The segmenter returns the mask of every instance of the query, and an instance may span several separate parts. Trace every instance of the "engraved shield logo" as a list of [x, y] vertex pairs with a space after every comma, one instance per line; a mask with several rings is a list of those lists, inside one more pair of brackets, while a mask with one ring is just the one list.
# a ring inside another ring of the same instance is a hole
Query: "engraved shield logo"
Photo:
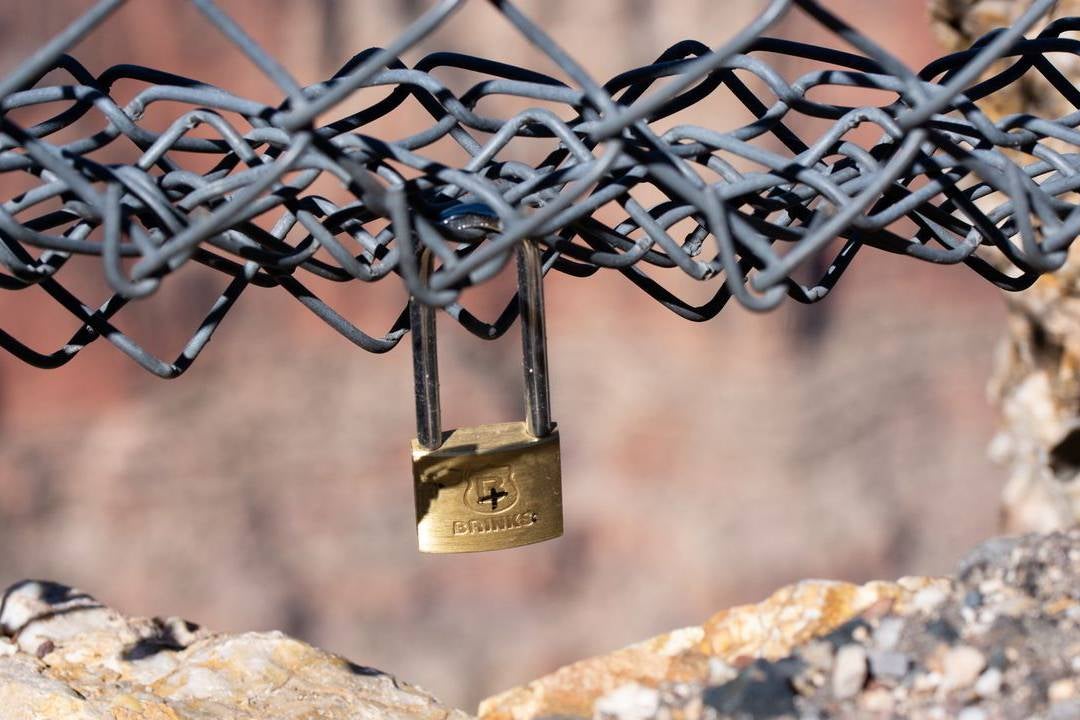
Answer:
[[517, 503], [519, 496], [518, 488], [512, 477], [510, 466], [501, 466], [478, 470], [470, 474], [464, 497], [465, 506], [471, 511], [486, 514], [496, 514], [509, 510]]

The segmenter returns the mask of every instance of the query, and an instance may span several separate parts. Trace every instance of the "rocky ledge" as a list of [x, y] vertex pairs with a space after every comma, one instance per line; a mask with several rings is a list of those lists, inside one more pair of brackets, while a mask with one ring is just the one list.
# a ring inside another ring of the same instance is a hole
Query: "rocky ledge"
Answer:
[[[970, 720], [1080, 718], [1080, 530], [993, 540], [977, 549], [951, 578], [912, 578], [861, 585], [809, 580], [780, 590], [761, 603], [724, 610], [699, 627], [685, 628], [599, 658], [582, 661], [481, 703], [479, 720], [525, 720], [563, 718], [691, 720], [695, 718], [955, 718]], [[55, 583], [24, 581], [6, 591], [0, 611], [0, 720], [147, 720], [401, 718], [469, 720], [468, 714], [444, 706], [424, 691], [278, 633], [215, 634], [180, 619], [129, 619], [77, 590]]]
[[874, 582], [861, 586], [825, 581], [807, 581], [782, 589], [761, 603], [723, 611], [700, 627], [686, 628], [603, 657], [572, 664], [546, 677], [483, 702], [480, 720], [529, 720], [555, 716], [626, 720], [716, 718], [957, 718], [961, 720], [1080, 719], [1080, 529], [1070, 532], [997, 539], [982, 545], [963, 562], [953, 578], [905, 578], [894, 583]]
[[9, 588], [0, 607], [0, 629], [6, 639], [0, 641], [0, 720], [353, 720], [367, 719], [468, 720], [467, 714], [444, 707], [425, 692], [374, 669], [359, 666], [276, 632], [216, 635], [178, 618], [126, 618], [81, 591], [51, 582], [24, 581]]

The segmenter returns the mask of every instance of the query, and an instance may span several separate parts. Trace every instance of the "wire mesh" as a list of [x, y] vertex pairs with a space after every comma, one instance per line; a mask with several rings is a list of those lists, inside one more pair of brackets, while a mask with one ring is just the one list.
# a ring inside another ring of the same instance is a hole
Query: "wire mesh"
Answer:
[[[1080, 112], [1049, 120], [1016, 113], [993, 122], [976, 103], [1032, 74], [1080, 109], [1080, 93], [1051, 59], [1080, 55], [1080, 17], [1042, 23], [1054, 0], [1035, 0], [1017, 22], [915, 72], [814, 0], [769, 0], [753, 21], [718, 48], [691, 40], [674, 44], [650, 63], [600, 83], [510, 1], [483, 0], [565, 75], [566, 81], [531, 69], [459, 53], [432, 52], [410, 67], [401, 58], [458, 11], [466, 0], [441, 0], [383, 48], [359, 52], [327, 81], [304, 87], [210, 0], [190, 1], [279, 88], [284, 99], [273, 107], [208, 83], [137, 65], [116, 65], [95, 76], [67, 52], [124, 3], [103, 0], [0, 80], [0, 172], [31, 186], [0, 206], [0, 287], [8, 291], [38, 287], [78, 320], [78, 331], [58, 350], [41, 353], [0, 329], [0, 346], [40, 368], [64, 365], [89, 343], [102, 337], [159, 377], [176, 377], [190, 366], [242, 293], [251, 287], [281, 288], [356, 345], [370, 352], [387, 352], [409, 331], [406, 307], [387, 331], [363, 331], [309, 289], [311, 279], [370, 283], [395, 276], [422, 302], [440, 307], [475, 335], [489, 339], [501, 336], [517, 317], [515, 300], [490, 324], [461, 305], [460, 292], [495, 277], [526, 237], [543, 247], [545, 269], [583, 277], [615, 269], [672, 312], [696, 322], [714, 317], [733, 298], [754, 311], [771, 309], [787, 298], [809, 304], [825, 297], [864, 246], [942, 265], [963, 263], [1001, 289], [1020, 290], [1061, 265], [1080, 226], [1080, 207], [1072, 194], [1080, 185]], [[174, 361], [159, 358], [115, 326], [114, 318], [127, 304], [152, 295], [169, 276], [191, 262], [228, 276], [227, 286]], [[663, 122], [723, 91], [745, 108], [753, 120], [726, 130], [682, 123], [662, 130]], [[86, 304], [60, 281], [65, 264], [76, 255], [98, 256], [112, 295], [98, 307]], [[803, 13], [850, 48], [846, 51], [766, 36], [772, 26], [792, 12]], [[364, 133], [367, 125], [419, 107], [431, 118], [425, 129], [394, 141]], [[811, 93], [830, 87], [882, 90], [896, 99], [876, 105], [844, 106], [811, 99]], [[716, 286], [711, 299], [696, 306], [656, 279], [667, 270]], [[500, 157], [517, 137], [548, 142], [547, 155], [534, 164]], [[436, 77], [444, 69], [464, 70], [484, 78], [457, 95]], [[490, 98], [513, 98], [530, 106], [505, 118], [481, 112], [477, 105]], [[367, 87], [385, 91], [380, 98], [333, 120], [322, 120]], [[176, 119], [162, 132], [139, 124], [154, 104], [168, 104]], [[788, 81], [767, 60], [798, 57], [816, 69]], [[828, 121], [828, 129], [809, 142], [791, 128], [798, 116]], [[430, 148], [448, 139], [467, 154], [459, 167], [434, 158]], [[109, 163], [103, 153], [120, 141], [139, 148], [137, 162]], [[23, 126], [12, 113], [37, 106], [61, 109], [50, 118]], [[110, 94], [122, 80], [144, 87], [122, 107]], [[313, 186], [328, 176], [341, 184], [346, 200], [320, 195]], [[431, 276], [418, 272], [418, 255], [427, 248], [438, 261]], [[859, 126], [874, 128], [876, 141], [861, 144], [854, 136]]]

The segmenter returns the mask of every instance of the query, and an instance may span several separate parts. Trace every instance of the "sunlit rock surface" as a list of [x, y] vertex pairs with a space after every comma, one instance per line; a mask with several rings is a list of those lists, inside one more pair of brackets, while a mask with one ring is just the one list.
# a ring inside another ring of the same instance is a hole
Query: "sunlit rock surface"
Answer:
[[[778, 590], [762, 602], [723, 610], [701, 625], [678, 630], [603, 656], [580, 661], [480, 703], [479, 720], [530, 720], [555, 717], [624, 720], [720, 720], [724, 718], [958, 718], [962, 720], [1038, 718], [1057, 720], [1080, 717], [1080, 530], [991, 540], [973, 551], [950, 578], [921, 577], [863, 584], [807, 580]], [[7, 590], [0, 612], [0, 720], [154, 720], [382, 718], [436, 720], [469, 720], [469, 714], [444, 706], [423, 690], [276, 632], [230, 635], [211, 632], [179, 618], [127, 618], [80, 591], [56, 583], [25, 581]]]
[[716, 718], [957, 718], [971, 720], [1035, 718], [1080, 718], [1080, 535], [1080, 531], [991, 540], [970, 554], [952, 578], [905, 578], [894, 583], [876, 582], [860, 586], [824, 581], [806, 581], [780, 590], [762, 602], [721, 612], [702, 626], [685, 629], [597, 658], [582, 661], [481, 703], [479, 720], [530, 720], [547, 717], [617, 718], [621, 720]]
[[357, 665], [276, 632], [218, 635], [176, 618], [126, 618], [82, 592], [56, 583], [27, 581], [11, 587], [5, 595], [0, 620], [0, 720], [141, 720], [278, 719], [282, 720], [384, 718], [407, 720], [467, 720], [467, 714], [446, 708], [427, 693], [382, 672]]

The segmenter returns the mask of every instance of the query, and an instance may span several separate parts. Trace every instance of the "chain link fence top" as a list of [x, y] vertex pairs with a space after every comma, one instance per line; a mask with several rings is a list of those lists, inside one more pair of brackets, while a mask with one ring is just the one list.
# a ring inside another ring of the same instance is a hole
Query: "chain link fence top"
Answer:
[[[1080, 54], [1080, 17], [1055, 20], [1033, 34], [1054, 0], [1035, 0], [1017, 22], [915, 72], [814, 0], [770, 0], [751, 23], [718, 48], [687, 39], [665, 50], [652, 62], [601, 83], [511, 2], [491, 0], [486, 4], [564, 73], [566, 82], [535, 70], [458, 53], [432, 52], [410, 67], [400, 58], [453, 16], [466, 0], [441, 0], [384, 47], [358, 53], [327, 81], [304, 87], [210, 0], [190, 1], [281, 90], [281, 104], [268, 105], [200, 81], [138, 65], [116, 65], [95, 76], [67, 52], [124, 3], [103, 0], [0, 80], [0, 172], [29, 188], [0, 205], [0, 288], [15, 291], [37, 286], [78, 320], [79, 328], [62, 348], [42, 354], [0, 329], [0, 345], [28, 363], [47, 368], [64, 365], [89, 343], [101, 337], [162, 378], [187, 370], [241, 294], [251, 286], [283, 289], [345, 337], [368, 352], [387, 352], [409, 331], [406, 309], [386, 332], [361, 330], [312, 293], [304, 279], [374, 282], [396, 274], [419, 301], [440, 307], [480, 338], [498, 338], [516, 318], [516, 302], [489, 325], [458, 304], [461, 290], [496, 276], [525, 237], [541, 244], [546, 269], [583, 277], [612, 268], [680, 317], [698, 321], [714, 317], [733, 297], [749, 309], [768, 310], [788, 297], [807, 304], [825, 297], [863, 246], [942, 264], [963, 263], [1000, 288], [1017, 291], [1062, 265], [1080, 223], [1074, 192], [1080, 185], [1080, 112], [1053, 119], [1016, 114], [992, 122], [976, 102], [1034, 73], [1079, 109], [1080, 93], [1049, 58]], [[171, 273], [192, 262], [228, 276], [227, 286], [175, 361], [159, 359], [112, 323], [126, 304], [152, 295]], [[660, 131], [661, 122], [723, 91], [754, 119], [733, 129], [681, 124]], [[96, 255], [113, 294], [99, 307], [87, 305], [61, 282], [61, 269], [76, 255]], [[788, 13], [803, 13], [850, 48], [850, 52], [769, 37], [769, 29]], [[365, 134], [365, 126], [396, 113], [416, 113], [417, 104], [431, 117], [424, 130], [393, 141]], [[658, 269], [677, 269], [696, 281], [714, 281], [717, 292], [701, 306], [685, 301], [654, 278]], [[811, 100], [811, 92], [827, 86], [885, 91], [896, 99], [881, 105], [851, 107]], [[500, 159], [500, 152], [517, 137], [547, 141], [549, 153], [536, 163]], [[150, 131], [139, 122], [154, 103], [186, 107], [163, 132]], [[437, 69], [461, 69], [484, 78], [458, 96], [435, 78]], [[331, 122], [321, 120], [366, 87], [384, 90], [378, 100]], [[501, 96], [530, 106], [506, 118], [479, 112], [480, 101]], [[799, 58], [815, 68], [793, 80], [782, 77], [764, 58]], [[469, 159], [459, 167], [431, 158], [433, 145], [449, 138]], [[140, 156], [130, 164], [109, 163], [101, 152], [119, 141], [135, 145]], [[809, 144], [791, 128], [806, 117], [827, 120], [827, 130]], [[123, 107], [109, 94], [120, 81], [136, 81], [143, 88]], [[61, 110], [32, 125], [12, 117], [36, 105]], [[340, 183], [344, 199], [330, 200], [312, 187], [325, 176]], [[438, 268], [428, 276], [417, 271], [420, 253], [430, 250]], [[877, 142], [860, 144], [851, 137], [859, 126], [874, 128]]]

